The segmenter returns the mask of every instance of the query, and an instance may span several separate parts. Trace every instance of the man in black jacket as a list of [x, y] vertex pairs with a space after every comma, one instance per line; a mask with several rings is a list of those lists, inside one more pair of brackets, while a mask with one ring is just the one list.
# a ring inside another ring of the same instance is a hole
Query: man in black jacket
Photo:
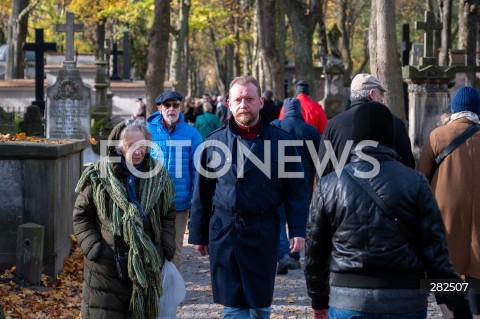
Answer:
[[[325, 156], [330, 157], [334, 155], [341, 163], [343, 158], [345, 158], [345, 164], [349, 162], [350, 155], [350, 151], [353, 145], [351, 141], [351, 131], [353, 120], [353, 115], [358, 106], [370, 101], [383, 102], [383, 94], [388, 91], [385, 86], [376, 77], [366, 73], [362, 73], [355, 76], [351, 84], [351, 107], [343, 113], [341, 113], [329, 120], [325, 128], [320, 145], [319, 154], [321, 160]], [[395, 140], [393, 147], [397, 154], [400, 162], [411, 168], [415, 168], [415, 161], [411, 149], [411, 143], [404, 124], [399, 118], [393, 115], [394, 121]], [[330, 159], [322, 173], [322, 177], [334, 171], [335, 168]], [[333, 154], [328, 154], [329, 147], [325, 143], [331, 143]], [[345, 153], [346, 158], [341, 155]], [[340, 164], [339, 168], [344, 167]]]
[[[421, 290], [421, 282], [427, 283], [427, 288], [433, 291], [431, 284], [434, 280], [455, 286], [462, 285], [460, 277], [455, 271], [449, 257], [444, 226], [436, 200], [426, 179], [421, 173], [409, 168], [395, 160], [393, 116], [385, 105], [375, 102], [368, 102], [355, 108], [352, 124], [352, 137], [356, 146], [351, 161], [339, 174], [328, 174], [317, 183], [307, 225], [305, 256], [305, 274], [307, 287], [314, 311], [314, 319], [326, 318], [327, 312], [330, 318], [412, 318], [425, 319], [427, 314], [427, 290]], [[456, 318], [473, 318], [464, 291], [457, 290], [457, 294], [443, 294], [443, 299]]]

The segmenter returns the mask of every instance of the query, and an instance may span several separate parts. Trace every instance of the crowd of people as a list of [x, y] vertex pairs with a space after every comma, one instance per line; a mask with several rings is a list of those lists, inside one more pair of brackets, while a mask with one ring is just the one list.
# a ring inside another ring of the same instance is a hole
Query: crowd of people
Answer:
[[454, 96], [446, 123], [432, 132], [416, 165], [405, 126], [383, 103], [383, 96], [389, 89], [371, 74], [358, 74], [353, 78], [348, 110], [328, 120], [321, 105], [311, 99], [308, 81], [297, 81], [296, 95], [279, 102], [272, 90], [262, 91], [258, 81], [252, 76], [237, 77], [230, 84], [228, 95], [216, 97], [205, 94], [200, 98], [185, 97], [168, 89], [156, 98], [157, 112], [147, 116], [137, 111], [135, 118], [118, 124], [111, 133], [108, 155], [85, 169], [77, 186], [78, 196], [74, 210], [74, 230], [85, 258], [81, 318], [159, 318], [159, 298], [166, 293], [162, 286], [162, 266], [166, 259], [181, 269], [183, 241], [188, 224], [188, 241], [200, 255], [209, 255], [213, 301], [223, 305], [222, 319], [270, 319], [275, 277], [302, 267], [299, 252], [305, 250], [304, 273], [315, 318], [427, 318], [428, 293], [434, 293], [445, 319], [480, 319], [480, 258], [480, 217], [478, 192], [480, 183], [476, 161], [480, 159], [480, 96], [474, 88], [464, 87]]

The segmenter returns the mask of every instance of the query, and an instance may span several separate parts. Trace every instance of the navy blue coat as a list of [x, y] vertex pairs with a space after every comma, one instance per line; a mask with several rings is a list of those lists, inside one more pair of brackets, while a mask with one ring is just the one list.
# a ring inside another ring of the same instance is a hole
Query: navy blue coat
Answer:
[[321, 136], [318, 130], [312, 125], [305, 122], [302, 113], [300, 100], [293, 98], [286, 98], [284, 101], [284, 116], [283, 120], [278, 120], [272, 121], [273, 124], [290, 133], [295, 140], [303, 140], [303, 145], [297, 148], [297, 150], [302, 159], [302, 163], [304, 168], [311, 194], [312, 193], [315, 174], [315, 166], [314, 159], [311, 155], [311, 149], [310, 151], [306, 142], [311, 141], [315, 149], [315, 154], [318, 154]]
[[[228, 149], [227, 154], [214, 147], [205, 148], [201, 155], [201, 165], [208, 170], [198, 173], [195, 185], [189, 227], [189, 244], [209, 245], [210, 263], [214, 302], [230, 307], [243, 308], [261, 308], [270, 306], [272, 301], [276, 269], [279, 235], [279, 216], [276, 209], [283, 203], [287, 211], [287, 220], [291, 237], [304, 237], [309, 207], [309, 193], [305, 178], [279, 178], [279, 164], [284, 158], [279, 158], [279, 140], [286, 140], [290, 138], [286, 132], [270, 124], [266, 116], [261, 114], [261, 124], [258, 137], [250, 141], [240, 138], [233, 116], [226, 126], [210, 134], [205, 141], [224, 143]], [[270, 178], [248, 156], [243, 163], [243, 177], [239, 175], [242, 166], [237, 157], [243, 158], [239, 153], [240, 145], [244, 146], [243, 153], [248, 148], [261, 162], [270, 163]], [[285, 172], [304, 172], [300, 162], [285, 162]], [[294, 146], [287, 146], [285, 150], [285, 156], [299, 156]], [[265, 159], [264, 149], [271, 150], [271, 161]]]

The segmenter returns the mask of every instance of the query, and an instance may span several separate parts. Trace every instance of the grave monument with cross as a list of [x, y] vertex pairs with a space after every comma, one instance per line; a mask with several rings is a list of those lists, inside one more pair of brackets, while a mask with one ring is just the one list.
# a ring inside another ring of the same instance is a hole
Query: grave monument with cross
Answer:
[[414, 154], [418, 154], [421, 150], [429, 136], [430, 132], [437, 127], [441, 115], [449, 111], [450, 101], [451, 98], [448, 89], [455, 77], [456, 68], [451, 66], [439, 66], [437, 57], [434, 56], [434, 43], [433, 39], [435, 30], [442, 29], [442, 24], [436, 20], [432, 11], [426, 11], [424, 15], [424, 21], [416, 22], [415, 27], [418, 30], [424, 30], [424, 45], [423, 56], [420, 60], [419, 65], [414, 66], [410, 65], [402, 67], [402, 74], [408, 85], [408, 100], [409, 136], [411, 140]]
[[32, 101], [32, 107], [38, 107], [43, 117], [45, 110], [44, 82], [44, 53], [48, 51], [56, 51], [56, 43], [44, 43], [44, 29], [35, 29], [35, 43], [25, 43], [23, 47], [23, 51], [35, 51], [35, 101]]
[[48, 87], [47, 92], [47, 138], [72, 139], [88, 139], [90, 132], [90, 99], [91, 93], [89, 88], [84, 85], [74, 58], [74, 33], [83, 31], [83, 24], [74, 24], [74, 14], [67, 11], [66, 18], [66, 24], [57, 24], [55, 30], [66, 33], [65, 60], [56, 80], [53, 86]]
[[[104, 43], [103, 47], [100, 46], [97, 54], [95, 82], [94, 85], [96, 92], [94, 111], [92, 113], [92, 136], [97, 140], [107, 139], [112, 127], [112, 102], [113, 94], [110, 88], [110, 84], [108, 80], [108, 62], [111, 51], [109, 47], [105, 44], [104, 31], [96, 33], [99, 35], [98, 43]], [[93, 148], [94, 152], [98, 154], [100, 152], [98, 142]]]

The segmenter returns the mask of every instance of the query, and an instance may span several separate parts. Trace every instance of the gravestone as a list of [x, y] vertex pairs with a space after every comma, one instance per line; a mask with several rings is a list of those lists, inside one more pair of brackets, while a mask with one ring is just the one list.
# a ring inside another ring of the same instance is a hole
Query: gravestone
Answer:
[[15, 134], [16, 132], [16, 126], [14, 122], [14, 113], [10, 112], [5, 112], [1, 107], [0, 109], [0, 134]]
[[409, 106], [409, 110], [408, 114], [409, 122], [409, 136], [411, 140], [414, 154], [418, 154], [422, 149], [432, 130], [436, 128], [441, 115], [448, 112], [450, 104], [450, 96], [448, 88], [450, 84], [455, 77], [455, 67], [450, 67], [438, 66], [437, 59], [434, 55], [434, 46], [433, 37], [435, 29], [441, 29], [441, 22], [435, 21], [433, 12], [425, 11], [425, 21], [416, 23], [416, 29], [420, 29], [424, 30], [424, 44], [423, 57], [420, 58], [419, 65], [402, 67], [402, 72], [403, 78], [408, 82]]
[[44, 53], [48, 51], [56, 51], [56, 43], [44, 43], [44, 34], [43, 29], [35, 29], [35, 43], [25, 43], [23, 47], [24, 51], [35, 51], [35, 101], [32, 102], [32, 105], [37, 105], [39, 108], [43, 117], [45, 111], [44, 82]]
[[90, 130], [90, 89], [84, 85], [74, 59], [74, 33], [84, 29], [79, 25], [75, 25], [73, 13], [67, 12], [67, 25], [57, 25], [59, 32], [66, 32], [66, 51], [65, 60], [54, 85], [47, 88], [47, 127], [46, 131], [47, 138], [70, 139], [88, 139]]
[[129, 32], [130, 31], [127, 30], [123, 31], [123, 55], [122, 53], [123, 61], [123, 70], [122, 79], [125, 81], [131, 81], [131, 69], [130, 65], [129, 44]]
[[24, 130], [27, 136], [43, 136], [45, 135], [44, 131], [44, 127], [42, 122], [42, 118], [39, 107], [35, 105], [26, 107], [24, 118]]
[[44, 226], [33, 223], [27, 223], [19, 226], [17, 232], [16, 259], [16, 273], [18, 277], [25, 279], [32, 284], [39, 284], [41, 280], [41, 277], [43, 262]]
[[410, 58], [408, 66], [409, 65], [416, 66], [420, 65], [420, 59], [422, 58], [423, 54], [424, 47], [423, 43], [413, 43], [412, 46], [410, 53]]
[[82, 159], [81, 153], [85, 146], [85, 140], [71, 142], [62, 144], [23, 142], [0, 142], [0, 180], [9, 182], [0, 182], [0, 200], [1, 204], [0, 225], [0, 270], [14, 266], [16, 262], [16, 247], [18, 227], [26, 223], [34, 223], [45, 227], [43, 251], [43, 261], [44, 273], [50, 276], [56, 276], [61, 270], [65, 259], [69, 256], [71, 248], [71, 241], [70, 237], [73, 231], [72, 214], [74, 203], [77, 196], [74, 190], [81, 173]]

